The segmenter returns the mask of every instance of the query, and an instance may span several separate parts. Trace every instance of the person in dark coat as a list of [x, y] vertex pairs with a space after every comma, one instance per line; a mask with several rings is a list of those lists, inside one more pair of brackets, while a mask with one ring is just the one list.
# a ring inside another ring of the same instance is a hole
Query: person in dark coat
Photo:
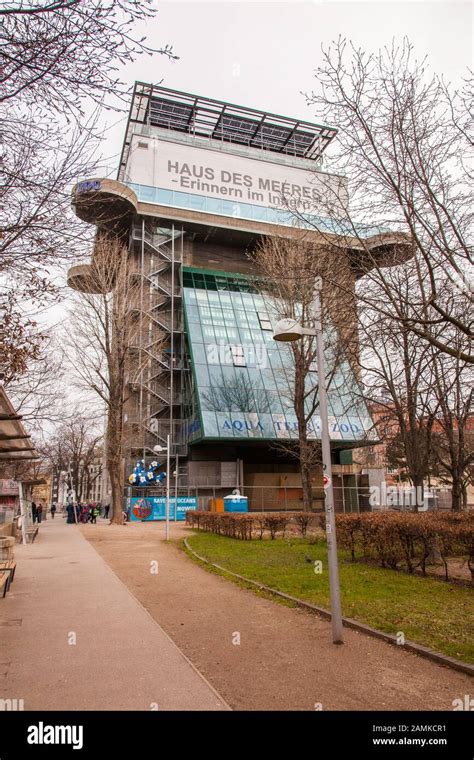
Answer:
[[69, 524], [74, 524], [75, 522], [74, 509], [74, 505], [72, 504], [68, 504], [66, 509], [67, 513], [67, 521], [65, 521]]
[[31, 507], [32, 514], [32, 518], [33, 524], [37, 522], [38, 516], [36, 503], [34, 502], [32, 502]]

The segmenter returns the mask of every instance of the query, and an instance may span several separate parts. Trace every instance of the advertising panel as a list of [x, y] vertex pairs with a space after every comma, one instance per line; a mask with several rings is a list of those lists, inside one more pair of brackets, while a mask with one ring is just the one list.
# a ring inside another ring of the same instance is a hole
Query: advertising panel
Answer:
[[[143, 496], [143, 497], [130, 497], [130, 521], [157, 521], [166, 519], [166, 496]], [[169, 497], [169, 519], [181, 521], [185, 519], [186, 512], [191, 509], [197, 509], [197, 501], [196, 497], [188, 496], [179, 496], [177, 499], [177, 506], [175, 497]]]

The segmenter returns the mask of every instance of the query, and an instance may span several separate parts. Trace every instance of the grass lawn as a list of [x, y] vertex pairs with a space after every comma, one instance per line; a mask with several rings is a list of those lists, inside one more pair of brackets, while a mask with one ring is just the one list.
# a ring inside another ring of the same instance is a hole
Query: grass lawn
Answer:
[[[351, 563], [348, 553], [339, 551], [340, 577], [343, 615], [360, 621], [380, 630], [394, 634], [402, 630], [406, 638], [466, 662], [474, 663], [474, 596], [471, 589], [431, 578], [425, 578], [361, 563]], [[188, 539], [190, 546], [203, 557], [247, 578], [261, 582], [273, 588], [328, 609], [330, 609], [326, 545], [323, 540], [311, 545], [308, 539], [297, 538], [243, 541], [203, 532], [191, 535]], [[313, 563], [306, 561], [305, 557], [323, 561], [323, 574], [315, 574]]]

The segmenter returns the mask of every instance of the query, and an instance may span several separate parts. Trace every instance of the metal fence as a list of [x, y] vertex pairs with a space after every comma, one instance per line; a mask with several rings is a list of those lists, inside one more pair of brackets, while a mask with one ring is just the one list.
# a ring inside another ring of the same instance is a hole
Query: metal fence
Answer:
[[[393, 488], [381, 496], [375, 491], [363, 486], [345, 486], [333, 485], [335, 509], [337, 513], [344, 513], [378, 511], [414, 511], [417, 507], [427, 511], [451, 510], [451, 492], [447, 489], [425, 489], [423, 503], [417, 505], [410, 488]], [[238, 489], [241, 496], [247, 497], [249, 512], [304, 510], [302, 487], [262, 485], [264, 486], [245, 486]], [[206, 484], [188, 485], [180, 485], [173, 481], [170, 485], [170, 497], [191, 496], [196, 498], [198, 510], [210, 510], [213, 501], [229, 496], [236, 486], [227, 486]], [[129, 487], [125, 489], [125, 497], [166, 496], [166, 486], [160, 487]], [[325, 493], [323, 488], [313, 488], [311, 509], [316, 512], [323, 511], [325, 506]]]
[[[240, 495], [248, 498], [248, 507], [250, 511], [272, 511], [303, 510], [303, 497], [301, 487], [277, 486], [246, 486], [238, 488]], [[196, 497], [198, 510], [209, 510], [213, 500], [220, 499], [230, 495], [235, 488], [231, 486], [223, 487], [219, 485], [193, 485], [179, 486], [172, 482], [170, 490], [170, 497], [189, 496]], [[357, 512], [361, 508], [360, 503], [361, 497], [358, 489], [354, 487], [334, 488], [335, 506], [337, 512]], [[126, 497], [145, 497], [164, 496], [167, 488], [140, 488], [134, 487], [126, 489]], [[312, 497], [312, 510], [317, 511], [324, 511], [324, 488], [313, 488]]]

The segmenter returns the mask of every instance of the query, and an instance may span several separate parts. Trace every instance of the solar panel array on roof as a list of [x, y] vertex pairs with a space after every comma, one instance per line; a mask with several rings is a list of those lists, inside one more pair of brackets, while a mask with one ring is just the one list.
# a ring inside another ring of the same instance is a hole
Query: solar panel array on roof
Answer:
[[144, 83], [136, 82], [120, 164], [119, 177], [123, 175], [134, 123], [147, 124], [172, 131], [185, 132], [194, 136], [203, 137], [308, 159], [318, 159], [337, 132], [334, 128], [276, 115], [215, 100]]
[[183, 94], [178, 93], [179, 99], [173, 100], [152, 95], [149, 104], [148, 119], [150, 124], [163, 128], [203, 135], [224, 141], [247, 145], [254, 147], [306, 157], [312, 146], [318, 144], [318, 155], [334, 135], [336, 130], [314, 126], [312, 131], [299, 128], [299, 122], [281, 117], [278, 121], [287, 123], [275, 123], [275, 118], [262, 112], [259, 118], [250, 118], [234, 112], [238, 107], [198, 98], [187, 97], [188, 102], [184, 102]]
[[164, 99], [152, 98], [150, 105], [150, 123], [157, 126], [173, 129], [187, 131], [189, 125], [192, 119], [193, 113], [192, 107], [187, 105], [174, 103]]
[[[269, 117], [265, 115], [259, 120], [247, 118], [226, 113], [225, 108], [216, 121], [211, 136], [209, 133], [210, 119], [203, 118], [202, 110], [192, 106], [153, 97], [150, 102], [150, 114], [149, 119], [151, 124], [159, 127], [209, 136], [221, 140], [279, 152], [284, 152], [300, 156], [305, 156], [308, 150], [317, 139], [319, 135], [299, 129], [294, 126], [284, 126], [272, 124], [267, 121]], [[327, 130], [326, 138], [330, 139], [332, 130]]]
[[222, 140], [280, 152], [287, 152], [295, 155], [304, 156], [307, 150], [315, 140], [315, 135], [296, 128], [276, 125], [267, 122], [265, 116], [259, 120], [246, 119], [223, 113], [219, 119], [213, 133], [213, 137]]

